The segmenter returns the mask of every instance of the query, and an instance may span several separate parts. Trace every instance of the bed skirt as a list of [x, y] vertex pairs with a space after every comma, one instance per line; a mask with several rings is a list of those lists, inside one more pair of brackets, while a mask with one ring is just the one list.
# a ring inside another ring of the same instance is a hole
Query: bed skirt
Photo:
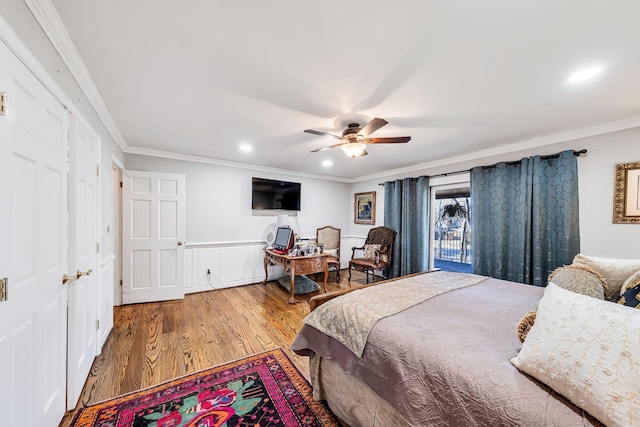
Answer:
[[397, 411], [384, 399], [379, 396], [357, 377], [346, 373], [336, 361], [313, 355], [309, 360], [311, 382], [313, 386], [313, 397], [317, 400], [325, 400], [333, 413], [352, 427], [363, 426], [379, 427], [398, 426], [402, 427], [409, 426]]

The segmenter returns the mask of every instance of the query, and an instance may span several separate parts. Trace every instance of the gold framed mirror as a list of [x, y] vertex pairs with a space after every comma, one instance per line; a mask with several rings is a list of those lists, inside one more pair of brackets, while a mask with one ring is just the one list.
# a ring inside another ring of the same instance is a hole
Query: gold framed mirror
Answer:
[[640, 223], [640, 162], [616, 164], [614, 198], [614, 202], [613, 223]]

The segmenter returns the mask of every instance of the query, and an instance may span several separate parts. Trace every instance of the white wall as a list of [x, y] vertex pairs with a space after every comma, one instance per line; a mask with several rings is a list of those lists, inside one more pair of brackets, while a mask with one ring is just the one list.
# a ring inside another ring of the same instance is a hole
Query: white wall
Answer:
[[346, 231], [349, 227], [349, 217], [351, 197], [350, 184], [344, 183], [282, 174], [278, 174], [193, 162], [127, 154], [126, 159], [126, 169], [131, 170], [177, 173], [186, 175], [186, 242], [190, 244], [206, 242], [218, 242], [262, 241], [268, 230], [275, 231], [276, 211], [265, 214], [251, 209], [251, 180], [252, 176], [271, 179], [301, 182], [301, 211], [289, 217], [290, 224], [301, 237], [315, 237], [316, 228], [327, 225], [331, 225]]
[[[192, 292], [259, 282], [264, 278], [263, 258], [264, 238], [268, 231], [276, 231], [277, 211], [264, 212], [251, 210], [251, 180], [253, 176], [270, 179], [279, 179], [301, 183], [301, 210], [289, 217], [289, 223], [302, 238], [315, 238], [316, 229], [328, 224], [343, 230], [343, 260], [351, 241], [347, 235], [352, 207], [352, 196], [349, 184], [334, 181], [267, 172], [255, 172], [251, 170], [195, 162], [129, 154], [125, 157], [127, 170], [134, 170], [177, 173], [186, 175], [186, 237], [185, 292]], [[282, 270], [274, 267], [269, 274], [269, 279], [279, 276]], [[211, 278], [205, 274], [209, 268], [212, 273]]]
[[[474, 166], [489, 165], [502, 161], [511, 161], [538, 154], [543, 155], [552, 154], [569, 149], [588, 149], [588, 154], [578, 157], [579, 179], [581, 252], [595, 256], [627, 258], [640, 258], [640, 224], [612, 224], [615, 173], [615, 163], [640, 162], [640, 128], [630, 129], [527, 150], [460, 163], [454, 163], [442, 167], [420, 170], [410, 174], [394, 175], [359, 182], [352, 185], [352, 192], [372, 191], [377, 190], [377, 225], [384, 225], [384, 190], [377, 183], [412, 176], [433, 175], [469, 169]], [[366, 235], [368, 227], [352, 224], [348, 232], [353, 235]], [[432, 182], [442, 178], [434, 178]]]
[[102, 222], [101, 233], [101, 254], [104, 259], [113, 253], [110, 235], [105, 234], [107, 225], [112, 225], [111, 185], [110, 181], [111, 157], [112, 152], [121, 162], [124, 162], [124, 153], [109, 133], [64, 63], [31, 13], [25, 2], [21, 0], [11, 0], [9, 1], [0, 1], [0, 15], [42, 65], [49, 75], [73, 103], [72, 112], [81, 114], [101, 140], [101, 168], [103, 172], [101, 178], [101, 218]]

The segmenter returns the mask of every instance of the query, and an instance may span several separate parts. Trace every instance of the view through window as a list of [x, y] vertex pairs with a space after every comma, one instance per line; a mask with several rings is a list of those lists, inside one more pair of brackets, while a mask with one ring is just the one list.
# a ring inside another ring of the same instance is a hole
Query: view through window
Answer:
[[436, 191], [435, 202], [435, 215], [433, 223], [434, 229], [434, 244], [433, 248], [434, 260], [434, 267], [447, 271], [453, 271], [471, 273], [472, 269], [471, 261], [472, 249], [471, 234], [469, 216], [470, 187], [466, 187]]

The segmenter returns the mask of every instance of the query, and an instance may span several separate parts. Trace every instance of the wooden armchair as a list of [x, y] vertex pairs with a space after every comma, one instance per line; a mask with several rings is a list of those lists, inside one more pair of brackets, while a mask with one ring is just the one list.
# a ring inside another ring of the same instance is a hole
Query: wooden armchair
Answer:
[[327, 260], [327, 263], [329, 271], [334, 270], [336, 271], [336, 282], [340, 282], [340, 251], [341, 229], [330, 226], [325, 226], [316, 230], [316, 244], [323, 244], [323, 252], [330, 255]]
[[[390, 266], [394, 242], [397, 234], [395, 230], [382, 226], [370, 229], [364, 244], [362, 247], [352, 247], [352, 257], [349, 263], [349, 282], [351, 279], [351, 269], [354, 268], [355, 270], [365, 272], [367, 284], [369, 283], [369, 272], [372, 273], [374, 283], [376, 271], [382, 271]], [[355, 258], [356, 250], [363, 252], [360, 258]]]

